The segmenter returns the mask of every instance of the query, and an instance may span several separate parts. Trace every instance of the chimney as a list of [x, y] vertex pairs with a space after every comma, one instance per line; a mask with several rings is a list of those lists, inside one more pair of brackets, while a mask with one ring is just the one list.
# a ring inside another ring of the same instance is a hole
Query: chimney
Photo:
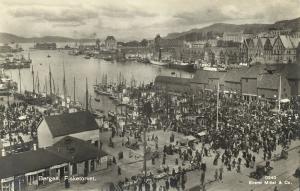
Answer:
[[37, 144], [35, 142], [33, 145], [33, 150], [36, 151], [37, 149]]
[[4, 148], [2, 150], [2, 155], [0, 156], [5, 157], [6, 156], [6, 152]]

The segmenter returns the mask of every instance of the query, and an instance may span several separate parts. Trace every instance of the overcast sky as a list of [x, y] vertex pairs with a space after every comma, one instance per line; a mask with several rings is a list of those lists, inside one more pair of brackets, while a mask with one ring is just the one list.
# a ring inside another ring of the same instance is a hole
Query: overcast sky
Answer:
[[179, 32], [195, 28], [199, 28], [217, 22], [223, 22], [236, 24], [247, 23], [272, 23], [279, 20], [288, 19], [292, 19], [300, 16], [300, 0], [0, 0], [0, 9], [1, 13], [0, 26], [0, 32], [7, 32], [27, 37], [37, 36], [54, 35], [64, 36], [76, 38], [89, 37], [97, 37], [101, 39], [108, 35], [113, 35], [119, 40], [130, 40], [135, 39], [139, 40], [143, 38], [153, 39], [156, 34], [165, 35], [172, 32]]

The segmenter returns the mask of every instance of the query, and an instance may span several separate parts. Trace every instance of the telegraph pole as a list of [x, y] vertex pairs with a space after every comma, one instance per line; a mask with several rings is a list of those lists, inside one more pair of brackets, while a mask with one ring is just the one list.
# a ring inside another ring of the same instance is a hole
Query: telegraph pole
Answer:
[[216, 125], [216, 129], [218, 129], [219, 117], [219, 83], [218, 81], [217, 90], [217, 114]]

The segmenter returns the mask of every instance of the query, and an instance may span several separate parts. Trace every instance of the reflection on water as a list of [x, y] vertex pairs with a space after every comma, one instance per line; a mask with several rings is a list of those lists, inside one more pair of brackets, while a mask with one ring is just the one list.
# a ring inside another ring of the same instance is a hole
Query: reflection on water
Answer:
[[[86, 59], [81, 56], [74, 56], [68, 55], [68, 51], [62, 51], [54, 50], [56, 51], [46, 50], [29, 50], [29, 47], [33, 47], [33, 44], [22, 44], [21, 46], [26, 50], [20, 54], [27, 55], [29, 51], [32, 59], [32, 65], [35, 71], [34, 76], [38, 74], [40, 85], [40, 91], [46, 91], [46, 82], [49, 90], [49, 66], [51, 69], [56, 89], [62, 94], [63, 80], [63, 65], [65, 66], [67, 90], [68, 94], [73, 98], [74, 85], [73, 80], [75, 76], [76, 82], [76, 87], [75, 89], [76, 99], [83, 103], [85, 99], [85, 80], [87, 77], [89, 86], [88, 87], [90, 94], [93, 97], [92, 102], [92, 106], [94, 109], [99, 108], [106, 111], [111, 110], [115, 110], [111, 100], [107, 97], [101, 97], [101, 102], [95, 102], [94, 99], [95, 95], [93, 91], [93, 84], [95, 84], [96, 80], [101, 81], [103, 73], [108, 75], [108, 82], [112, 81], [117, 83], [117, 78], [121, 72], [128, 84], [133, 77], [138, 83], [146, 83], [153, 82], [157, 75], [166, 75], [170, 76], [173, 71], [177, 74], [174, 75], [190, 78], [192, 74], [186, 72], [173, 69], [163, 68], [159, 66], [134, 62], [119, 63], [106, 61], [98, 59]], [[31, 69], [21, 69], [21, 81], [22, 91], [27, 90], [32, 91], [33, 85], [32, 74]], [[19, 74], [18, 70], [7, 70], [6, 73], [12, 76], [13, 79], [19, 83]], [[52, 57], [47, 57], [48, 53]]]

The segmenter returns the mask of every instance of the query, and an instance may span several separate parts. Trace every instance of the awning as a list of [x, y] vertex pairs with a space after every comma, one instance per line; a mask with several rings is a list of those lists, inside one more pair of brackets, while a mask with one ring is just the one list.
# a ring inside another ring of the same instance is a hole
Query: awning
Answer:
[[49, 168], [51, 169], [56, 169], [67, 166], [69, 164], [67, 163], [62, 163], [64, 164], [56, 165]]
[[291, 101], [289, 99], [285, 98], [286, 99], [281, 99], [280, 102], [283, 103], [287, 103]]
[[18, 118], [20, 120], [24, 120], [28, 118], [26, 117], [28, 116], [25, 115], [21, 116]]
[[203, 136], [207, 134], [207, 133], [206, 129], [205, 131], [203, 131], [199, 133], [198, 132], [198, 136]]
[[190, 136], [186, 136], [186, 138], [188, 141], [192, 141], [197, 139], [193, 136], [189, 135]]
[[10, 177], [2, 179], [1, 178], [1, 183], [10, 182], [14, 180], [14, 177]]
[[37, 171], [26, 173], [25, 176], [29, 176], [34, 175], [41, 173], [45, 171], [45, 169], [42, 169]]

